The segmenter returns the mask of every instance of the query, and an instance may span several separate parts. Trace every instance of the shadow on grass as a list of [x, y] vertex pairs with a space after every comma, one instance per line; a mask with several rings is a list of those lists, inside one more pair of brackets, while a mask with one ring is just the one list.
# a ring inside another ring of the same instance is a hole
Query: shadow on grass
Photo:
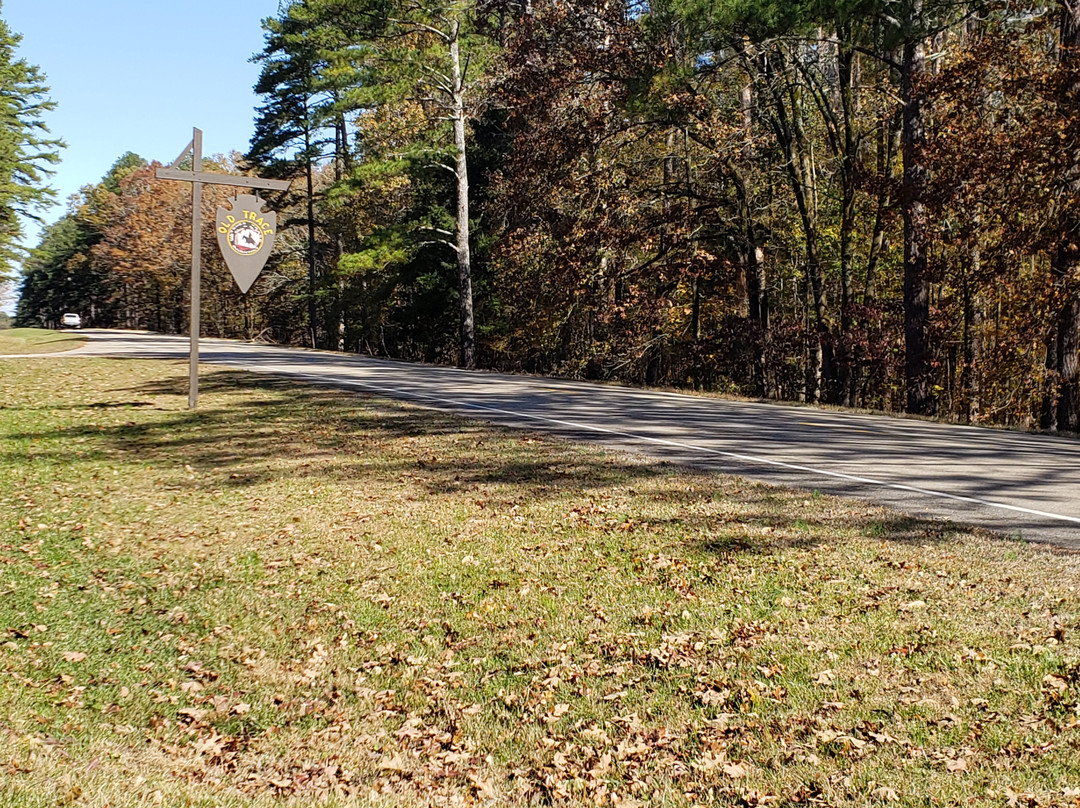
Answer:
[[121, 402], [98, 402], [90, 404], [70, 405], [46, 405], [36, 406], [14, 405], [5, 405], [4, 409], [11, 411], [40, 412], [52, 412], [112, 409], [154, 407], [153, 402], [137, 401], [125, 401]]
[[[868, 537], [912, 547], [934, 547], [948, 544], [961, 533], [982, 532], [945, 523], [897, 514], [873, 516], [857, 516], [797, 518], [788, 515], [758, 513], [743, 520], [748, 529], [741, 535], [735, 533], [721, 537], [710, 537], [694, 543], [697, 550], [724, 556], [749, 553], [763, 554], [790, 549], [811, 549], [835, 542], [836, 538], [854, 529]], [[763, 528], [770, 530], [768, 537], [755, 537], [744, 534], [760, 533]], [[682, 520], [688, 527], [694, 520]], [[710, 525], [709, 529], [715, 533], [717, 525]], [[793, 502], [788, 510], [793, 510], [798, 504]]]
[[[682, 465], [668, 460], [642, 462], [600, 452], [581, 451], [570, 455], [561, 440], [367, 396], [306, 386], [286, 380], [234, 371], [217, 371], [201, 380], [204, 405], [199, 411], [174, 411], [149, 421], [106, 424], [91, 423], [10, 436], [40, 445], [28, 460], [5, 451], [3, 459], [87, 464], [131, 456], [140, 464], [170, 470], [188, 465], [198, 472], [198, 479], [173, 481], [170, 487], [242, 489], [286, 473], [291, 477], [346, 482], [361, 489], [366, 480], [406, 479], [432, 496], [455, 496], [492, 485], [504, 486], [499, 495], [518, 503], [536, 502], [573, 492], [584, 494], [614, 486], [649, 485], [657, 500], [677, 504], [684, 513], [664, 520], [630, 513], [639, 527], [678, 531], [698, 550], [717, 554], [766, 553], [788, 548], [815, 547], [853, 530], [866, 535], [908, 544], [939, 544], [951, 540], [957, 529], [946, 524], [898, 515], [870, 515], [855, 508], [799, 507], [802, 495], [718, 475], [716, 487], [689, 491], [672, 471]], [[143, 396], [187, 396], [187, 378], [178, 378], [110, 391], [122, 400], [28, 409], [121, 413], [156, 407]], [[739, 501], [740, 508], [726, 516], [696, 514], [688, 507], [717, 496]], [[245, 396], [241, 406], [214, 404], [214, 397]], [[86, 437], [78, 453], [68, 450], [67, 442]], [[287, 393], [266, 397], [267, 390]]]

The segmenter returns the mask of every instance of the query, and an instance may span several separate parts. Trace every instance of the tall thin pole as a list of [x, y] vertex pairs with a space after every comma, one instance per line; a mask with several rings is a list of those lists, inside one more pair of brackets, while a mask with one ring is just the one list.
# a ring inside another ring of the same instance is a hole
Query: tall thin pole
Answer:
[[[195, 180], [192, 184], [192, 265], [191, 276], [190, 351], [189, 409], [193, 410], [197, 408], [198, 396], [199, 339], [201, 331], [201, 233], [202, 221], [201, 210], [202, 182]], [[202, 131], [194, 127], [192, 146], [192, 171], [196, 174], [202, 171]]]

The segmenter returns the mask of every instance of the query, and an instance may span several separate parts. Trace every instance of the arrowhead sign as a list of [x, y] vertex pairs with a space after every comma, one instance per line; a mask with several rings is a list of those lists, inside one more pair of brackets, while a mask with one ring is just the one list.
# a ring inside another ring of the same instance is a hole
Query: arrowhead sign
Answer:
[[276, 225], [276, 215], [273, 211], [262, 212], [264, 201], [254, 195], [238, 195], [232, 203], [232, 208], [218, 207], [216, 220], [218, 243], [226, 263], [242, 293], [246, 293], [262, 270], [273, 248]]

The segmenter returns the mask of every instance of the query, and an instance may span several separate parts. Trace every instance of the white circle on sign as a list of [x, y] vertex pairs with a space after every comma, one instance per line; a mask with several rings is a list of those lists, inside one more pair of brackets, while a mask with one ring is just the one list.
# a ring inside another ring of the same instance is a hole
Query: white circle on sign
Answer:
[[250, 222], [239, 221], [230, 228], [227, 235], [228, 242], [232, 250], [241, 255], [250, 255], [258, 252], [262, 245], [264, 238], [260, 229]]

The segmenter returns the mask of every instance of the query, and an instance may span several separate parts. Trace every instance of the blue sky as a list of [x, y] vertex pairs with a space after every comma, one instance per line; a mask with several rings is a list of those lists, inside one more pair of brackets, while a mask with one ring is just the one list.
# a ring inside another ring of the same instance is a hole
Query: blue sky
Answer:
[[[131, 150], [146, 158], [172, 161], [190, 140], [193, 125], [203, 129], [205, 155], [245, 149], [252, 134], [254, 110], [259, 101], [252, 91], [259, 69], [248, 61], [263, 45], [261, 20], [278, 12], [278, 0], [183, 0], [179, 2], [116, 0], [3, 0], [1, 15], [13, 31], [24, 36], [18, 54], [44, 71], [57, 109], [45, 118], [53, 134], [69, 144], [50, 184], [57, 190], [59, 203], [44, 216], [51, 222], [64, 212], [67, 198], [82, 186], [97, 182], [119, 156]], [[36, 244], [36, 227], [29, 226], [28, 241]]]

